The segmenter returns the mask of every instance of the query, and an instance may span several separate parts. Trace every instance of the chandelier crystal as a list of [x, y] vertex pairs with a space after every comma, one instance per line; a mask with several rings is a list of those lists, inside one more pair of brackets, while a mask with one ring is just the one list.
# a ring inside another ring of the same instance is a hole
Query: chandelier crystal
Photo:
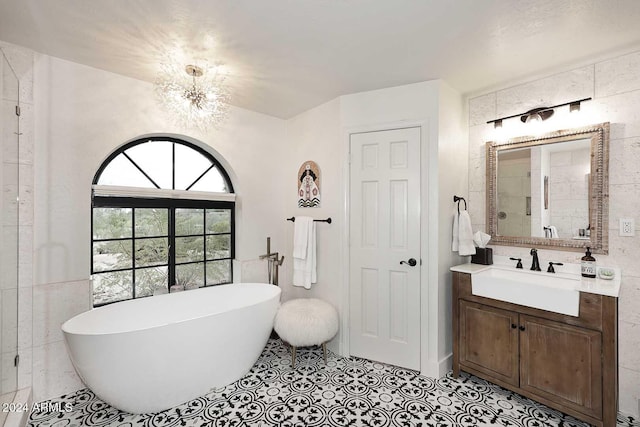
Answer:
[[176, 123], [184, 127], [196, 127], [204, 131], [212, 127], [217, 127], [226, 119], [229, 103], [229, 91], [225, 83], [225, 75], [219, 72], [219, 67], [210, 67], [206, 65], [188, 65], [184, 68], [177, 64], [168, 62], [162, 64], [155, 83], [155, 91], [161, 105], [174, 119]]

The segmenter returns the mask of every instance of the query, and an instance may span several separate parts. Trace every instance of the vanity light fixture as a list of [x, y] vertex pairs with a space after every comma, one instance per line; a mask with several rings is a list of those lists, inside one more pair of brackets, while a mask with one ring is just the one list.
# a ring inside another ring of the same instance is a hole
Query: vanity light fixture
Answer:
[[546, 120], [552, 116], [556, 108], [566, 106], [568, 105], [570, 112], [580, 111], [581, 103], [593, 99], [590, 97], [555, 105], [550, 107], [545, 107], [535, 108], [526, 112], [487, 121], [487, 124], [493, 123], [495, 128], [502, 128], [502, 121], [508, 119], [518, 117], [524, 123], [529, 123], [533, 121], [542, 121]]
[[578, 112], [580, 111], [581, 107], [581, 101], [575, 101], [569, 104], [569, 110], [571, 113]]
[[536, 122], [544, 121], [551, 117], [554, 113], [553, 107], [549, 108], [544, 107], [542, 108], [536, 108], [528, 111], [520, 116], [520, 120], [524, 123], [529, 123], [533, 121], [538, 121]]

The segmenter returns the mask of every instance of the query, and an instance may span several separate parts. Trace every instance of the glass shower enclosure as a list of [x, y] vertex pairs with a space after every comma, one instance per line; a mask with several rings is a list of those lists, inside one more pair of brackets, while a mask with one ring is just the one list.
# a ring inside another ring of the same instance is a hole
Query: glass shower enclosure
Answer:
[[[0, 187], [2, 194], [0, 201], [0, 223], [2, 227], [2, 234], [0, 239], [0, 399], [2, 403], [12, 401], [18, 385], [18, 356], [18, 282], [19, 202], [19, 114], [19, 80], [4, 52], [1, 48], [0, 73], [2, 77], [0, 84], [1, 101], [0, 120], [0, 142], [2, 146], [0, 152]], [[4, 422], [0, 415], [0, 426]]]

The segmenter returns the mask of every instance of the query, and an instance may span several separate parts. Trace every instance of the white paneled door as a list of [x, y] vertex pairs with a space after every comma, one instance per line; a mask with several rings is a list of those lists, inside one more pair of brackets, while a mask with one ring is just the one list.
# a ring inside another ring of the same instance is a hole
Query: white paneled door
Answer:
[[352, 134], [350, 140], [350, 351], [352, 355], [416, 370], [420, 368], [420, 127]]

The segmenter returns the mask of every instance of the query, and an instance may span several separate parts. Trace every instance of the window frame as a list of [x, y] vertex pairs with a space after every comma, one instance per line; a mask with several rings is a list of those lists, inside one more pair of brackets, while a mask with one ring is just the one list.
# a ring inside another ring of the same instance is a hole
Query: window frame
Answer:
[[[193, 199], [185, 198], [167, 198], [166, 193], [167, 189], [156, 188], [146, 190], [152, 192], [158, 189], [159, 197], [144, 197], [120, 195], [95, 195], [95, 188], [98, 184], [101, 175], [111, 161], [131, 147], [156, 140], [173, 142], [172, 149], [172, 185], [175, 190], [175, 143], [177, 143], [196, 150], [210, 160], [212, 165], [203, 172], [188, 188], [192, 186], [210, 170], [215, 167], [224, 179], [226, 189], [230, 192], [222, 194], [233, 194], [233, 187], [229, 176], [220, 163], [212, 155], [196, 145], [180, 139], [171, 137], [149, 137], [130, 142], [120, 147], [108, 156], [100, 166], [93, 179], [93, 188], [91, 200], [91, 275], [115, 271], [132, 271], [132, 297], [96, 304], [92, 292], [92, 306], [97, 307], [119, 302], [145, 297], [136, 297], [135, 270], [157, 267], [167, 267], [167, 292], [171, 292], [171, 287], [175, 282], [176, 266], [197, 263], [202, 263], [204, 270], [204, 287], [211, 286], [233, 282], [233, 268], [232, 261], [235, 257], [235, 201], [225, 200], [208, 200], [197, 197]], [[159, 264], [151, 266], [137, 267], [135, 261], [135, 241], [166, 236], [152, 236], [136, 237], [135, 209], [146, 208], [167, 209], [168, 221], [167, 237], [168, 243], [168, 257], [167, 264]], [[204, 237], [204, 259], [199, 261], [176, 263], [176, 236], [175, 227], [176, 220], [175, 215], [176, 209], [202, 209], [204, 217], [204, 228], [201, 234], [196, 235]], [[131, 237], [119, 239], [94, 239], [94, 208], [132, 208]], [[130, 240], [132, 245], [132, 264], [130, 268], [102, 271], [94, 271], [94, 244], [98, 241]], [[230, 210], [230, 229], [228, 233], [207, 233], [206, 224], [206, 211], [215, 209]], [[230, 235], [229, 257], [208, 260], [206, 252], [207, 235]], [[207, 262], [229, 260], [229, 282], [208, 285], [206, 279]], [[151, 182], [158, 187], [151, 178], [130, 159]], [[127, 186], [116, 186], [126, 193]], [[130, 187], [134, 194], [136, 187]], [[184, 193], [190, 190], [176, 190]]]
[[197, 145], [181, 139], [173, 137], [152, 136], [135, 140], [121, 146], [109, 155], [102, 163], [96, 172], [92, 181], [92, 185], [97, 185], [102, 174], [109, 164], [117, 157], [121, 154], [124, 154], [147, 178], [157, 189], [161, 188], [124, 152], [127, 150], [138, 145], [154, 141], [167, 141], [172, 142], [172, 189], [175, 190], [175, 143], [180, 144], [195, 150], [212, 162], [212, 166], [203, 172], [192, 184], [187, 187], [186, 192], [212, 168], [216, 168], [221, 173], [227, 187], [228, 193], [235, 193], [232, 182], [228, 174], [222, 165], [213, 155]]

